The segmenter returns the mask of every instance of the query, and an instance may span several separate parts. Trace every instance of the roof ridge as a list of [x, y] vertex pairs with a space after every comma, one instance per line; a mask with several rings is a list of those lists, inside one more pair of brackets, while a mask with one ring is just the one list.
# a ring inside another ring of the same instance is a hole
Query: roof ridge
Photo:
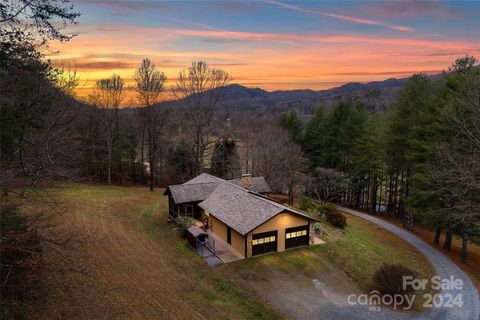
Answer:
[[270, 203], [278, 207], [285, 208], [283, 207], [289, 208], [285, 206], [260, 194], [252, 191], [248, 191], [248, 193], [252, 195], [257, 197], [258, 199], [268, 203]]
[[219, 180], [222, 182], [234, 187], [241, 189], [243, 191], [249, 192], [251, 191], [247, 189], [230, 182], [227, 180], [211, 175], [207, 173], [202, 173], [204, 174]]
[[192, 185], [207, 184], [218, 183], [216, 182], [200, 182], [196, 183], [191, 183], [187, 184], [183, 183], [184, 184], [178, 184], [169, 186], [169, 187], [174, 186], [188, 186]]

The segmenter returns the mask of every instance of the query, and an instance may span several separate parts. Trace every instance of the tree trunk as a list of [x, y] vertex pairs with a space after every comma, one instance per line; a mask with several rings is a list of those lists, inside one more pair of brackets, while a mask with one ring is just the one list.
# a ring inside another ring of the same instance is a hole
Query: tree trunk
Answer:
[[452, 250], [451, 249], [451, 245], [453, 233], [452, 228], [449, 226], [446, 231], [446, 235], [444, 245], [444, 249], [446, 249], [448, 251]]
[[435, 244], [439, 244], [441, 233], [441, 226], [439, 226], [441, 225], [437, 226], [435, 233], [434, 242]]
[[148, 139], [149, 149], [149, 164], [150, 168], [149, 183], [150, 191], [154, 191], [155, 169], [156, 170], [154, 155], [155, 150], [153, 150], [154, 146], [153, 145], [153, 138], [151, 132], [151, 128], [149, 128], [149, 135]]
[[407, 171], [405, 181], [404, 203], [403, 209], [405, 218], [405, 227], [410, 230], [413, 230], [413, 215], [411, 211], [407, 208], [405, 208], [405, 203], [407, 200], [409, 196], [409, 188], [410, 190], [409, 182], [411, 173], [409, 168]]
[[111, 160], [112, 150], [110, 142], [107, 147], [108, 149], [107, 159], [108, 165], [108, 176], [107, 178], [108, 184], [111, 184]]
[[134, 148], [131, 154], [131, 171], [132, 183], [135, 184], [136, 182], [136, 175], [135, 160], [136, 156], [135, 154], [135, 150]]
[[143, 184], [145, 180], [144, 179], [144, 156], [145, 138], [145, 128], [146, 126], [144, 121], [142, 132], [141, 152], [141, 183]]
[[467, 263], [467, 254], [468, 236], [468, 232], [466, 231], [464, 231], [462, 235], [462, 245], [461, 260], [463, 263]]

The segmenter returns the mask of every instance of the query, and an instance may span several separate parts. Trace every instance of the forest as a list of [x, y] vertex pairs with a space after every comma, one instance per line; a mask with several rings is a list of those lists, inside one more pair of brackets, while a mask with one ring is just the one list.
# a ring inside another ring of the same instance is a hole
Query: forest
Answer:
[[[322, 203], [333, 202], [387, 217], [397, 217], [407, 229], [418, 223], [436, 229], [434, 242], [438, 243], [442, 232], [446, 233], [444, 248], [450, 250], [453, 233], [463, 238], [462, 260], [467, 263], [467, 242], [472, 240], [478, 241], [480, 234], [480, 70], [477, 60], [471, 56], [460, 57], [437, 78], [433, 79], [427, 74], [414, 74], [402, 88], [387, 112], [372, 112], [370, 106], [351, 100], [340, 101], [329, 109], [319, 104], [313, 114], [306, 114], [293, 107], [287, 111], [270, 108], [247, 109], [218, 107], [225, 89], [235, 77], [203, 61], [195, 61], [180, 71], [174, 85], [167, 85], [167, 78], [161, 67], [147, 58], [138, 62], [132, 86], [116, 74], [96, 82], [89, 97], [83, 100], [78, 99], [77, 89], [81, 81], [74, 68], [58, 68], [46, 61], [37, 41], [40, 37], [43, 47], [53, 40], [68, 41], [70, 36], [64, 34], [49, 19], [57, 17], [66, 25], [74, 22], [78, 15], [68, 7], [43, 6], [41, 1], [26, 2], [22, 10], [29, 10], [32, 28], [24, 30], [15, 10], [10, 12], [2, 6], [0, 55], [2, 263], [2, 279], [8, 278], [13, 266], [20, 261], [35, 261], [40, 245], [67, 246], [74, 235], [62, 235], [37, 231], [46, 227], [47, 214], [43, 211], [29, 218], [21, 216], [17, 208], [26, 203], [41, 203], [54, 208], [54, 202], [37, 190], [58, 182], [85, 181], [109, 184], [144, 185], [150, 189], [183, 182], [204, 171], [229, 180], [246, 172], [266, 177], [276, 192], [287, 194], [290, 204], [295, 198], [310, 197]], [[136, 107], [127, 107], [127, 94], [134, 94]], [[21, 290], [11, 294], [23, 294]]]

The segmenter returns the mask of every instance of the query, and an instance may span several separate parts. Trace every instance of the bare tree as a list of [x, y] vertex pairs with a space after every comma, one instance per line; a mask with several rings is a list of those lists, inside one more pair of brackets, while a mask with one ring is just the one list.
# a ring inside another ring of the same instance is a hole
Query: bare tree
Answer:
[[298, 190], [302, 183], [304, 176], [301, 172], [303, 165], [303, 160], [300, 146], [294, 143], [288, 135], [287, 140], [283, 141], [282, 149], [278, 150], [279, 154], [278, 177], [288, 196], [288, 201], [289, 205], [293, 205], [294, 198]]
[[114, 140], [118, 134], [118, 110], [125, 96], [125, 88], [123, 79], [118, 75], [113, 74], [111, 78], [98, 80], [89, 99], [92, 104], [99, 108], [99, 115], [102, 120], [102, 126], [104, 130], [104, 137], [107, 149], [107, 164], [108, 168], [107, 173], [107, 178], [108, 184], [111, 184], [112, 152]]
[[202, 173], [204, 169], [204, 154], [211, 138], [215, 116], [216, 107], [223, 93], [223, 89], [229, 82], [229, 74], [220, 69], [210, 68], [206, 62], [200, 61], [195, 61], [189, 69], [180, 72], [178, 81], [173, 91], [174, 95], [179, 98], [186, 109], [186, 114], [184, 127], [194, 145], [194, 157], [196, 165], [196, 173]]
[[156, 69], [155, 65], [148, 59], [144, 59], [139, 68], [135, 71], [134, 76], [136, 83], [137, 98], [144, 107], [140, 112], [142, 128], [142, 148], [141, 152], [142, 164], [142, 173], [144, 163], [143, 163], [145, 136], [147, 136], [148, 146], [149, 172], [150, 177], [149, 182], [150, 190], [153, 191], [156, 177], [159, 147], [158, 142], [159, 132], [161, 128], [159, 111], [153, 107], [163, 99], [163, 94], [165, 90], [164, 86], [167, 79], [164, 73]]
[[318, 200], [322, 203], [325, 203], [333, 201], [341, 197], [344, 178], [343, 173], [333, 169], [323, 168], [320, 167], [315, 169], [315, 172], [313, 176], [309, 178], [307, 185], [307, 190], [315, 195]]
[[253, 130], [254, 134], [250, 143], [249, 151], [252, 164], [252, 172], [256, 175], [263, 175], [270, 183], [275, 184], [276, 179], [279, 177], [279, 171], [278, 169], [282, 160], [278, 151], [282, 149], [282, 141], [289, 138], [288, 132], [284, 131], [277, 125], [273, 123], [268, 123], [263, 126], [261, 126]]
[[[435, 161], [431, 165], [429, 174], [433, 184], [434, 191], [441, 195], [443, 206], [438, 210], [443, 219], [450, 223], [449, 230], [454, 229], [462, 235], [462, 261], [467, 262], [467, 246], [470, 235], [475, 225], [480, 219], [480, 70], [473, 68], [474, 58], [468, 57], [456, 62], [457, 69], [450, 69], [460, 74], [462, 81], [454, 97], [443, 111], [444, 118], [454, 131], [451, 141], [440, 143], [436, 146], [436, 154]], [[451, 238], [451, 231], [447, 238]], [[446, 242], [448, 249], [450, 244]]]

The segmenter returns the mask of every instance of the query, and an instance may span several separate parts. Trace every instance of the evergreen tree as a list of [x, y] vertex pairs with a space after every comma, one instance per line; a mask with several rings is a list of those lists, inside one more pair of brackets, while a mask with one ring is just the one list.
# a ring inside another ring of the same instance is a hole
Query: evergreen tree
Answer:
[[213, 174], [224, 179], [232, 179], [238, 177], [240, 172], [240, 162], [238, 154], [237, 154], [235, 141], [231, 139], [222, 139], [216, 143], [211, 162], [211, 170]]
[[431, 81], [425, 74], [416, 74], [411, 77], [407, 83], [403, 86], [391, 111], [388, 121], [386, 154], [389, 178], [389, 195], [388, 208], [389, 212], [396, 212], [397, 217], [403, 217], [405, 226], [409, 228], [413, 228], [413, 218], [412, 211], [407, 209], [407, 200], [410, 192], [411, 184], [411, 178], [414, 174], [414, 170], [416, 163], [414, 159], [415, 147], [418, 143], [415, 129], [422, 125], [419, 115], [429, 108], [434, 92]]
[[297, 143], [301, 143], [303, 136], [303, 125], [299, 117], [298, 116], [297, 112], [293, 111], [291, 111], [287, 113], [283, 113], [280, 118], [280, 123], [282, 127], [289, 130], [291, 134], [293, 141]]
[[323, 156], [325, 128], [325, 110], [323, 106], [319, 106], [316, 110], [311, 120], [307, 123], [305, 128], [304, 135], [302, 143], [302, 148], [306, 155], [308, 159], [308, 163], [311, 170], [312, 170], [323, 165]]

